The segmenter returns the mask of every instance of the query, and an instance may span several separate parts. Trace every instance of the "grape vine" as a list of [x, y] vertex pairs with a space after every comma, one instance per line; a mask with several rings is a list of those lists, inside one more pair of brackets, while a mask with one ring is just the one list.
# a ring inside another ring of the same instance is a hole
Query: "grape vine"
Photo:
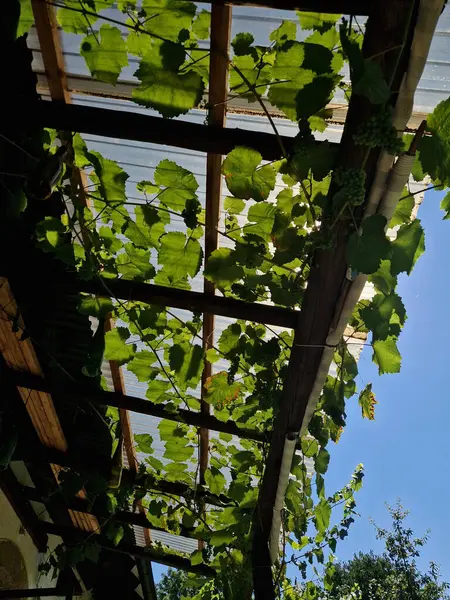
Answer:
[[[213, 375], [206, 380], [204, 397], [215, 417], [261, 433], [270, 432], [279, 408], [293, 342], [294, 333], [240, 320], [228, 324], [206, 354], [202, 345], [202, 316], [115, 297], [110, 290], [110, 281], [118, 278], [189, 290], [202, 274], [225, 296], [252, 302], [269, 302], [282, 307], [301, 308], [314, 251], [333, 246], [336, 223], [349, 219], [353, 226], [346, 250], [351, 271], [366, 274], [377, 292], [371, 300], [359, 300], [349, 324], [350, 329], [336, 347], [332, 366], [313, 416], [295, 454], [283, 514], [283, 551], [273, 570], [279, 598], [314, 599], [313, 569], [330, 579], [338, 541], [345, 538], [356, 514], [354, 495], [362, 487], [363, 469], [359, 464], [348, 485], [331, 496], [324, 491], [330, 441], [338, 443], [346, 425], [346, 403], [357, 395], [363, 418], [374, 420], [377, 402], [369, 384], [357, 394], [358, 367], [351, 348], [358, 334], [370, 334], [373, 357], [381, 373], [398, 373], [402, 360], [396, 343], [406, 319], [406, 309], [395, 290], [399, 273], [410, 273], [424, 249], [424, 233], [419, 219], [412, 219], [414, 196], [406, 190], [390, 223], [379, 213], [362, 220], [360, 211], [368, 195], [364, 169], [336, 167], [337, 151], [328, 141], [318, 143], [312, 132], [326, 130], [326, 106], [342, 81], [343, 61], [349, 61], [353, 93], [363, 95], [380, 110], [359, 127], [353, 142], [368, 148], [381, 148], [397, 155], [409, 147], [409, 138], [401, 139], [392, 126], [387, 84], [371, 62], [360, 62], [361, 35], [340, 17], [299, 13], [300, 30], [309, 32], [304, 42], [297, 41], [298, 24], [287, 20], [271, 33], [269, 46], [257, 45], [252, 35], [241, 31], [233, 40], [229, 82], [232, 95], [261, 103], [265, 97], [291, 120], [299, 123], [299, 132], [289, 154], [280, 148], [280, 161], [266, 163], [255, 149], [237, 146], [224, 159], [222, 170], [229, 195], [224, 199], [224, 217], [217, 234], [227, 243], [213, 252], [205, 269], [202, 241], [206, 227], [198, 180], [191, 171], [165, 158], [157, 164], [152, 179], [140, 181], [132, 188], [129, 175], [119, 163], [97, 152], [76, 132], [72, 137], [73, 156], [60, 161], [61, 169], [44, 193], [62, 199], [63, 213], [47, 215], [37, 224], [33, 240], [43, 252], [50, 253], [83, 278], [101, 282], [103, 297], [83, 295], [78, 308], [82, 314], [99, 320], [111, 313], [119, 325], [105, 335], [105, 359], [124, 365], [146, 388], [146, 399], [175, 413], [181, 408], [199, 411], [202, 368], [205, 360], [213, 364]], [[196, 579], [197, 598], [251, 598], [251, 538], [254, 513], [268, 445], [221, 433], [212, 437], [204, 489], [200, 489], [196, 464], [198, 430], [183, 423], [162, 419], [157, 430], [165, 452], [157, 458], [151, 434], [135, 435], [135, 448], [145, 456], [133, 486], [123, 483], [113, 492], [104, 480], [92, 483], [84, 473], [72, 473], [65, 483], [71, 495], [85, 488], [88, 502], [107, 503], [109, 516], [102, 530], [117, 545], [128, 532], [114, 515], [142, 500], [151, 527], [207, 543], [190, 556], [192, 565], [207, 564], [218, 570], [216, 580]], [[210, 50], [202, 43], [209, 38], [210, 14], [190, 2], [120, 0], [114, 14], [109, 0], [53, 1], [62, 31], [82, 35], [80, 51], [93, 78], [113, 85], [118, 82], [131, 54], [139, 60], [132, 100], [171, 119], [202, 105], [208, 78]], [[429, 134], [420, 141], [414, 174], [419, 181], [429, 174], [436, 187], [450, 182], [450, 132], [447, 126], [450, 101], [439, 104], [429, 121]], [[48, 563], [48, 569], [99, 557], [93, 540], [67, 551], [58, 550]], [[30, 203], [44, 195], [32, 161], [26, 167], [24, 192]], [[47, 161], [59, 159], [66, 140], [49, 130], [43, 152]], [[71, 184], [76, 169], [83, 171], [89, 183], [82, 193]], [[287, 566], [294, 563], [306, 583], [293, 586]], [[28, 0], [24, 0], [20, 34], [25, 33], [31, 13]], [[163, 482], [184, 484], [183, 495], [164, 491]], [[199, 510], [199, 493], [208, 493], [207, 511]], [[399, 228], [393, 241], [384, 233], [388, 226]], [[442, 206], [449, 217], [450, 200], [447, 195]], [[337, 191], [329, 202], [330, 185]], [[90, 363], [82, 373], [92, 374]]]

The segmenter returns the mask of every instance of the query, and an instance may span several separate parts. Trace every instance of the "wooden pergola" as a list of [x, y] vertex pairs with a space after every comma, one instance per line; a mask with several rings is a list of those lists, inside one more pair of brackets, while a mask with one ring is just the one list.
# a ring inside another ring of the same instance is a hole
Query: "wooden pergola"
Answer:
[[[210, 431], [229, 433], [242, 438], [270, 444], [260, 489], [254, 528], [253, 548], [254, 590], [256, 600], [273, 598], [270, 591], [273, 587], [268, 543], [277, 488], [286, 436], [299, 432], [306, 425], [305, 416], [329, 334], [336, 326], [350, 285], [345, 254], [349, 224], [342, 221], [338, 226], [334, 248], [317, 250], [313, 260], [301, 311], [258, 303], [244, 302], [216, 294], [215, 286], [205, 279], [203, 293], [123, 280], [109, 280], [108, 284], [115, 297], [203, 313], [203, 346], [205, 350], [214, 346], [214, 319], [218, 315], [288, 328], [295, 334], [281, 405], [273, 430], [262, 433], [217, 419], [204, 399], [205, 388], [202, 384], [201, 411], [181, 409], [176, 412], [125, 393], [120, 368], [112, 361], [110, 367], [115, 389], [109, 392], [90, 389], [67, 382], [63, 389], [48, 378], [39, 364], [37, 349], [13, 327], [10, 317], [21, 313], [20, 300], [15, 299], [13, 282], [16, 277], [6, 259], [2, 261], [0, 287], [0, 308], [5, 313], [0, 322], [0, 348], [6, 368], [1, 374], [10, 389], [16, 388], [23, 401], [22, 418], [27, 413], [39, 441], [29, 455], [20, 458], [40, 469], [52, 469], [56, 478], [61, 467], [90, 469], [67, 442], [53, 398], [53, 394], [64, 394], [69, 401], [119, 408], [128, 462], [123, 478], [139, 486], [138, 468], [128, 412], [132, 411], [194, 426], [199, 429], [200, 438], [198, 495], [204, 503], [223, 506], [228, 498], [211, 494], [205, 485]], [[259, 151], [265, 160], [275, 160], [283, 157], [279, 142], [274, 134], [226, 128], [226, 114], [232, 5], [242, 5], [367, 16], [363, 49], [364, 57], [375, 57], [390, 85], [394, 100], [407, 67], [418, 7], [418, 0], [385, 0], [358, 2], [354, 0], [307, 0], [211, 1], [211, 48], [209, 98], [213, 106], [208, 125], [168, 120], [136, 113], [83, 106], [72, 103], [66, 75], [61, 43], [53, 6], [41, 0], [31, 0], [51, 101], [36, 101], [31, 109], [24, 108], [21, 113], [23, 123], [73, 132], [179, 147], [207, 153], [205, 240], [205, 265], [218, 244], [218, 229], [222, 191], [221, 158], [237, 145], [246, 145]], [[53, 523], [45, 523], [39, 520], [30, 505], [31, 501], [48, 502], [46, 491], [41, 487], [21, 486], [10, 469], [0, 476], [2, 487], [40, 551], [46, 547], [48, 534], [60, 535], [64, 541], [88, 536], [97, 529], [104, 514], [90, 510], [82, 494], [71, 499], [66, 506], [53, 506]], [[365, 97], [353, 95], [349, 104], [343, 133], [338, 152], [338, 166], [359, 168], [364, 165], [369, 186], [375, 174], [379, 152], [373, 149], [367, 161], [363, 161], [363, 150], [352, 141], [359, 124], [370, 116], [373, 108]], [[192, 565], [189, 559], [152, 551], [148, 532], [146, 549], [123, 541], [115, 548], [101, 535], [95, 536], [101, 546], [114, 551], [205, 575], [214, 575], [213, 570], [206, 565]], [[82, 280], [64, 273], [55, 280], [51, 274], [28, 272], [25, 287], [31, 290], [43, 285], [51, 292], [105, 294], [97, 280]], [[116, 516], [120, 522], [149, 529], [144, 509], [140, 507], [139, 512], [123, 511]], [[152, 489], [166, 491], [182, 496], [191, 492], [186, 484], [155, 481]], [[203, 384], [211, 375], [211, 365], [206, 361], [202, 378]], [[46, 596], [47, 590], [26, 590], [26, 596]], [[282, 143], [288, 153], [292, 146], [292, 138], [282, 137]], [[81, 189], [85, 184], [82, 173], [78, 171]], [[19, 591], [7, 597], [21, 597]], [[205, 542], [198, 540], [200, 550]]]

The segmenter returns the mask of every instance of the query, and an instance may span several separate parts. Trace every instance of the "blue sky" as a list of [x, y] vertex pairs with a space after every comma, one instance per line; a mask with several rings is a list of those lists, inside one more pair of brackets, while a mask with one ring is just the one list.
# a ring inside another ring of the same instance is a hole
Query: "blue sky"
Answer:
[[449, 467], [450, 447], [450, 390], [447, 379], [450, 369], [447, 342], [450, 332], [450, 324], [447, 314], [450, 292], [450, 268], [446, 265], [450, 252], [450, 222], [442, 220], [442, 211], [438, 208], [444, 192], [426, 192], [419, 214], [426, 234], [426, 249], [410, 277], [404, 276], [399, 281], [398, 292], [403, 298], [408, 316], [399, 344], [403, 360], [400, 374], [378, 376], [376, 368], [371, 361], [371, 347], [365, 348], [359, 363], [359, 388], [371, 381], [378, 401], [375, 422], [363, 420], [355, 396], [347, 405], [347, 426], [338, 444], [330, 447], [331, 459], [327, 479], [327, 492], [332, 492], [346, 482], [357, 463], [363, 462], [366, 472], [363, 489], [357, 494], [357, 507], [362, 517], [352, 526], [349, 536], [336, 550], [340, 559], [350, 558], [358, 550], [381, 549], [369, 520], [371, 516], [379, 525], [389, 525], [389, 519], [383, 502], [393, 504], [398, 497], [410, 511], [409, 524], [418, 536], [431, 528], [430, 540], [423, 550], [420, 565], [424, 567], [431, 559], [440, 565], [443, 578], [450, 581], [450, 521], [447, 510], [450, 487]]

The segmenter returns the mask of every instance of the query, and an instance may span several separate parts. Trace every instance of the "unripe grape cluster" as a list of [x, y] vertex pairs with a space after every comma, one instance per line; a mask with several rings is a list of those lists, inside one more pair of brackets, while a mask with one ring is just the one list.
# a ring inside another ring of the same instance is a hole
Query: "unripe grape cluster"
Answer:
[[371, 148], [381, 148], [385, 150], [390, 154], [397, 155], [403, 150], [403, 142], [398, 136], [396, 131], [392, 124], [392, 117], [390, 109], [385, 107], [376, 114], [371, 116], [368, 120], [362, 123], [357, 133], [353, 137], [354, 142], [358, 145], [362, 145]]
[[335, 169], [333, 177], [336, 184], [341, 187], [346, 196], [346, 200], [349, 204], [357, 206], [364, 202], [365, 194], [365, 171], [361, 169], [338, 167], [340, 168]]

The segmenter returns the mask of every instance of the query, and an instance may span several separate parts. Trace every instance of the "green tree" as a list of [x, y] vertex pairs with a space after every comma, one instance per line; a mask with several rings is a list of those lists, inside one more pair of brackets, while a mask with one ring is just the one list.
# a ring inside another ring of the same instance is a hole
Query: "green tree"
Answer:
[[183, 597], [188, 598], [193, 596], [187, 585], [188, 575], [185, 571], [169, 569], [167, 573], [163, 575], [156, 587], [158, 596], [158, 600], [182, 600]]
[[331, 590], [326, 597], [330, 600], [340, 600], [349, 594], [355, 584], [359, 587], [361, 600], [444, 600], [450, 598], [446, 592], [450, 584], [440, 581], [439, 571], [435, 563], [430, 563], [429, 569], [424, 573], [419, 570], [416, 560], [420, 555], [421, 548], [427, 543], [428, 533], [421, 537], [415, 537], [412, 529], [406, 526], [405, 521], [409, 513], [398, 502], [394, 507], [388, 506], [388, 510], [392, 520], [391, 529], [385, 529], [375, 525], [377, 539], [384, 540], [385, 550], [380, 556], [373, 553], [358, 553], [350, 561], [337, 563], [331, 579]]

